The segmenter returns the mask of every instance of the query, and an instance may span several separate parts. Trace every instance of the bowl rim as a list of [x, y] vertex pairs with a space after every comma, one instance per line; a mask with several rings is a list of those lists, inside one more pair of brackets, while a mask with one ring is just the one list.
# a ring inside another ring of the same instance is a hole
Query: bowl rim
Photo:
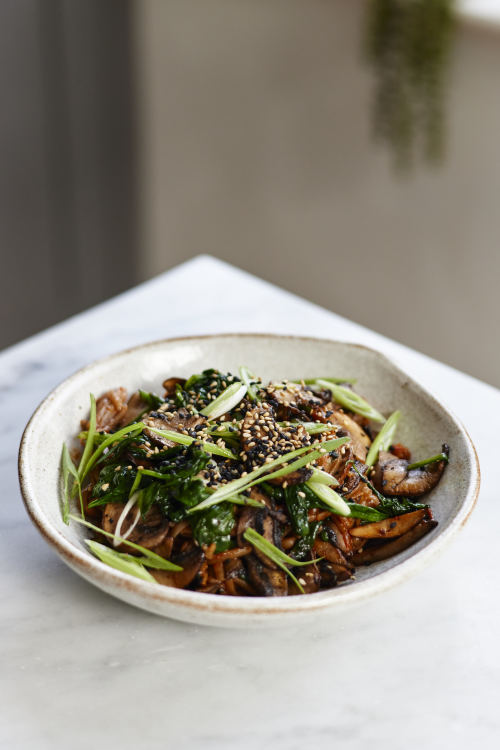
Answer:
[[[119, 589], [133, 595], [137, 606], [147, 607], [146, 602], [155, 602], [188, 611], [258, 617], [273, 614], [291, 615], [298, 612], [323, 610], [362, 601], [407, 579], [434, 558], [467, 522], [476, 504], [480, 487], [480, 468], [476, 449], [466, 429], [454, 413], [388, 356], [374, 348], [355, 342], [289, 334], [225, 332], [164, 338], [139, 344], [97, 359], [83, 366], [56, 385], [38, 405], [23, 431], [18, 454], [18, 472], [22, 498], [29, 517], [40, 533], [66, 563], [94, 584], [106, 590]], [[79, 378], [87, 371], [128, 354], [154, 347], [192, 341], [206, 341], [223, 338], [252, 338], [275, 339], [337, 345], [364, 350], [386, 361], [396, 373], [406, 378], [450, 417], [467, 441], [471, 459], [471, 473], [466, 493], [460, 506], [448, 525], [431, 541], [408, 558], [400, 561], [388, 569], [365, 580], [316, 593], [290, 597], [235, 597], [171, 588], [132, 577], [106, 565], [85, 550], [79, 548], [52, 525], [36, 498], [36, 490], [30, 478], [30, 440], [38, 420], [66, 386]]]

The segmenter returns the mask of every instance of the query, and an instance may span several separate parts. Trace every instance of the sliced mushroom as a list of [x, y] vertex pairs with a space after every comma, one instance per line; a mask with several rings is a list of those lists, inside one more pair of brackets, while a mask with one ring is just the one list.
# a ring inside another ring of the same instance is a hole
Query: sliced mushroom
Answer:
[[401, 443], [394, 443], [390, 448], [390, 452], [398, 458], [402, 459], [411, 460], [411, 453], [408, 447]]
[[[96, 428], [98, 432], [109, 432], [114, 430], [120, 423], [127, 410], [127, 390], [121, 386], [108, 391], [98, 398], [96, 402]], [[83, 429], [89, 429], [89, 420], [82, 420], [81, 424]]]
[[[121, 525], [120, 536], [124, 537], [131, 526], [135, 524], [133, 531], [126, 537], [128, 541], [142, 546], [148, 549], [156, 548], [163, 542], [168, 532], [169, 524], [158, 508], [153, 506], [144, 517], [135, 522], [139, 511], [134, 505], [127, 514]], [[107, 503], [104, 508], [101, 525], [104, 531], [115, 534], [117, 524], [125, 506], [121, 503]], [[116, 549], [134, 554], [133, 550], [124, 543], [117, 546]]]
[[361, 525], [351, 529], [350, 534], [355, 537], [366, 539], [378, 539], [400, 537], [429, 515], [429, 509], [425, 508], [416, 511], [390, 518], [377, 522]]
[[[349, 471], [349, 464], [355, 458], [351, 444], [347, 443], [334, 450], [319, 457], [315, 462], [317, 467], [330, 474], [342, 485]], [[347, 435], [344, 431], [335, 429], [332, 432], [322, 433], [321, 440], [323, 442]]]
[[328, 532], [329, 542], [340, 549], [341, 552], [345, 555], [349, 555], [352, 553], [353, 541], [349, 531], [353, 525], [353, 519], [339, 516], [334, 516], [334, 518], [330, 519], [325, 522], [325, 526]]
[[181, 378], [172, 377], [167, 379], [163, 383], [163, 387], [165, 390], [165, 397], [167, 398], [175, 394], [177, 385], [184, 386], [187, 379]]
[[376, 495], [373, 491], [362, 479], [360, 475], [364, 475], [368, 467], [356, 460], [353, 465], [348, 466], [341, 489], [342, 494], [345, 500], [372, 507], [377, 507], [380, 503]]
[[182, 571], [171, 571], [150, 569], [151, 573], [158, 583], [177, 588], [184, 588], [190, 585], [198, 574], [205, 559], [203, 551], [198, 547], [194, 547], [188, 551], [179, 554], [172, 562], [182, 567]]
[[319, 557], [323, 557], [327, 560], [335, 565], [339, 565], [351, 574], [354, 573], [354, 569], [339, 549], [329, 542], [324, 542], [320, 539], [314, 539], [313, 550]]
[[351, 439], [351, 446], [355, 457], [362, 462], [366, 461], [367, 454], [371, 444], [371, 440], [369, 436], [359, 424], [336, 405], [331, 402], [330, 403], [314, 408], [311, 413], [311, 417], [317, 421], [325, 423], [331, 423], [341, 428]]
[[325, 560], [319, 560], [318, 563], [318, 568], [320, 575], [320, 589], [328, 589], [333, 588], [338, 584], [339, 578], [332, 564]]
[[397, 554], [413, 544], [437, 526], [437, 522], [432, 520], [422, 520], [406, 533], [390, 542], [377, 546], [365, 548], [360, 552], [353, 556], [352, 560], [355, 565], [367, 565], [384, 560]]
[[285, 387], [277, 387], [271, 384], [265, 391], [266, 400], [274, 407], [279, 420], [300, 419], [307, 420], [309, 414], [313, 408], [321, 406], [324, 402], [324, 398], [307, 387], [297, 384], [291, 383], [287, 383]]
[[244, 559], [249, 579], [258, 594], [264, 596], [286, 596], [288, 591], [288, 585], [287, 574], [280, 568], [273, 569], [263, 565], [259, 559], [253, 555], [248, 555]]
[[[373, 473], [373, 483], [377, 489], [385, 495], [396, 496], [416, 497], [425, 494], [435, 487], [439, 481], [446, 465], [446, 461], [441, 461], [418, 468], [408, 470], [409, 460], [398, 458], [389, 452], [380, 452], [378, 460]], [[449, 449], [445, 443], [442, 449], [448, 455]]]
[[[253, 529], [276, 547], [281, 548], [281, 537], [278, 524], [266, 507], [261, 509], [248, 506], [243, 509], [239, 517], [236, 530], [238, 546], [243, 548], [247, 543], [244, 537], [245, 531], [250, 528]], [[254, 553], [266, 567], [273, 569], [279, 568], [269, 557], [259, 550], [255, 548]]]
[[128, 401], [126, 410], [117, 426], [122, 427], [134, 422], [137, 418], [147, 410], [148, 406], [143, 400], [138, 390], [132, 394]]
[[[160, 430], [168, 430], [178, 432], [183, 431], [192, 432], [195, 437], [195, 428], [206, 423], [206, 419], [202, 416], [196, 415], [192, 415], [185, 409], [181, 409], [173, 412], [160, 410], [151, 412], [143, 419], [144, 423], [150, 427]], [[151, 441], [164, 447], [172, 447], [177, 444], [172, 441], [159, 435], [146, 428], [144, 432]]]

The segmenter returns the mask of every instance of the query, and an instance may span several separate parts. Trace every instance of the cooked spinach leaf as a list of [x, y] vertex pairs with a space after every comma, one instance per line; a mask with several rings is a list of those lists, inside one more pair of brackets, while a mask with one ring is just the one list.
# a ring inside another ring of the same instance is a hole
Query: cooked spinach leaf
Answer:
[[234, 525], [234, 510], [232, 505], [228, 503], [224, 503], [212, 507], [193, 518], [192, 523], [193, 536], [200, 545], [209, 545], [216, 542], [216, 552], [224, 551], [231, 547], [231, 537], [230, 535]]
[[144, 403], [148, 406], [150, 410], [157, 409], [160, 405], [164, 403], [164, 399], [152, 392], [148, 392], [141, 390], [139, 390], [140, 397]]
[[[164, 474], [164, 479], [156, 478], [140, 491], [139, 507], [143, 515], [150, 509], [153, 504], [157, 503], [163, 514], [171, 520], [177, 522], [185, 517], [188, 508], [193, 507], [206, 498], [208, 493], [202, 480], [193, 478], [204, 469], [210, 459], [209, 455], [199, 448], [194, 446], [177, 446], [168, 450], [168, 454], [155, 466], [155, 471]], [[149, 480], [145, 476], [145, 482]]]
[[155, 462], [155, 470], [165, 474], [166, 476], [165, 481], [173, 485], [177, 485], [182, 480], [188, 479], [194, 476], [204, 469], [210, 460], [210, 455], [195, 445], [188, 446], [179, 446], [169, 449], [168, 454], [163, 457], [159, 462]]
[[137, 472], [136, 468], [129, 465], [122, 465], [115, 463], [105, 465], [101, 470], [98, 479], [93, 488], [92, 493], [93, 500], [88, 507], [93, 507], [111, 502], [126, 502], [135, 479]]
[[428, 507], [426, 503], [419, 503], [409, 499], [400, 497], [385, 497], [380, 503], [379, 509], [389, 517], [405, 514], [410, 512]]
[[310, 559], [310, 551], [315, 538], [319, 532], [324, 534], [324, 529], [320, 521], [309, 522], [309, 531], [307, 535], [298, 538], [290, 553], [293, 558], [303, 561], [304, 560]]

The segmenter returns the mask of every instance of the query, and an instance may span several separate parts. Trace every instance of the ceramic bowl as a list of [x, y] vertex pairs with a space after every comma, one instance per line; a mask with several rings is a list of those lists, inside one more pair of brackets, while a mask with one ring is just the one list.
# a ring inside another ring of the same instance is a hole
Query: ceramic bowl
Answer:
[[[460, 422], [420, 385], [379, 352], [359, 345], [318, 339], [286, 336], [229, 334], [166, 340], [146, 344], [111, 356], [84, 367], [55, 388], [39, 406], [25, 429], [19, 453], [19, 469], [22, 494], [29, 515], [46, 540], [75, 572], [108, 593], [136, 606], [164, 616], [200, 624], [249, 627], [295, 622], [361, 602], [397, 583], [401, 583], [427, 563], [464, 524], [474, 507], [479, 487], [479, 467], [472, 442]], [[439, 525], [416, 544], [391, 559], [357, 570], [355, 580], [330, 590], [313, 594], [280, 598], [220, 596], [170, 588], [137, 579], [106, 566], [88, 552], [83, 541], [90, 534], [76, 522], [67, 527], [62, 521], [60, 509], [60, 457], [63, 440], [72, 443], [81, 419], [88, 414], [89, 392], [99, 394], [112, 387], [123, 385], [131, 392], [138, 388], [161, 392], [161, 383], [168, 376], [186, 376], [212, 366], [224, 371], [236, 371], [241, 364], [247, 365], [265, 380], [322, 376], [357, 377], [357, 391], [387, 416], [397, 408], [403, 413], [397, 439], [409, 445], [415, 457], [431, 455], [439, 450], [443, 441], [450, 445], [450, 462], [441, 481], [428, 498]]]

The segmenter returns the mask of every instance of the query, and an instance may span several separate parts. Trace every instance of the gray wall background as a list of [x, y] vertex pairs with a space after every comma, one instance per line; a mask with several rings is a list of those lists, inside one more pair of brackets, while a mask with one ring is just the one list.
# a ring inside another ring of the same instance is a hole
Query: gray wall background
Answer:
[[139, 264], [135, 162], [134, 101], [132, 67], [132, 34], [129, 0], [0, 0], [0, 348], [18, 340], [126, 288], [137, 282]]
[[211, 253], [490, 382], [500, 386], [500, 352], [495, 340], [499, 322], [500, 238], [500, 32], [461, 24], [450, 78], [448, 155], [441, 169], [422, 166], [402, 180], [393, 171], [390, 156], [372, 141], [370, 115], [374, 79], [361, 54], [365, 0], [4, 0], [0, 5], [0, 167], [0, 346], [4, 346], [199, 253]]
[[499, 283], [500, 279], [500, 33], [468, 25], [460, 26], [450, 80], [448, 155], [442, 169], [421, 168], [405, 179], [396, 178], [388, 154], [372, 142], [369, 116], [374, 79], [361, 54], [364, 3], [357, 0], [147, 0], [135, 6], [141, 148], [143, 276], [152, 275], [199, 252], [211, 253], [309, 298], [322, 305], [500, 386], [500, 351], [496, 344], [496, 329], [500, 321]]

